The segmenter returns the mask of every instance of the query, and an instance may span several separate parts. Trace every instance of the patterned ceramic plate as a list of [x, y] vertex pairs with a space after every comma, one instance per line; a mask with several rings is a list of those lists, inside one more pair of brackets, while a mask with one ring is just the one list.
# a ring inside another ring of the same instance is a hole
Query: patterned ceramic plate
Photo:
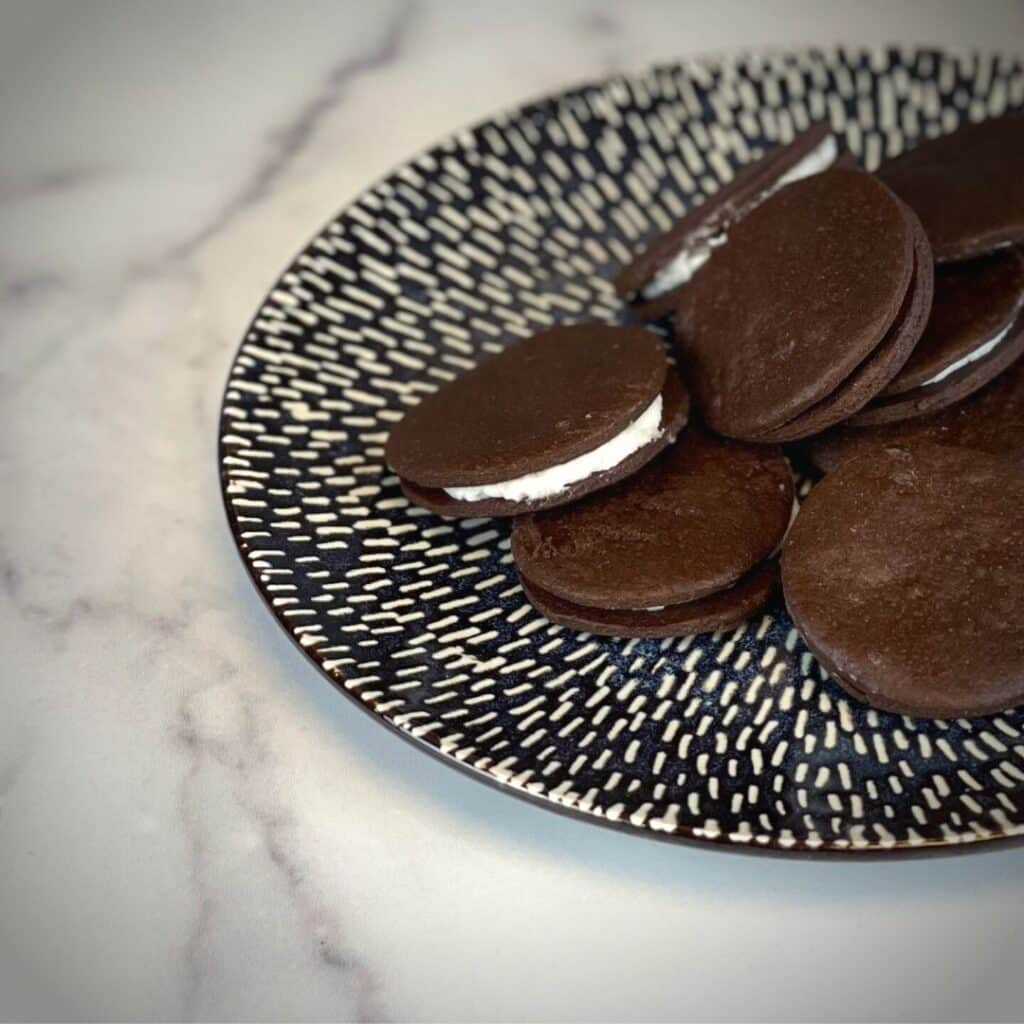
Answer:
[[923, 51], [854, 52], [841, 50], [687, 63], [572, 90], [461, 132], [379, 182], [322, 229], [276, 284], [246, 332], [226, 386], [220, 430], [221, 477], [230, 524], [251, 576], [283, 627], [341, 691], [415, 743], [484, 780], [545, 805], [644, 834], [793, 851], [868, 851], [942, 847], [1024, 835], [1024, 711], [970, 721], [917, 720], [870, 710], [850, 701], [821, 669], [780, 607], [734, 631], [666, 641], [603, 639], [551, 625], [532, 609], [520, 590], [509, 554], [507, 521], [448, 521], [410, 506], [382, 461], [384, 438], [405, 407], [507, 342], [557, 322], [624, 318], [608, 280], [641, 240], [658, 232], [765, 147], [825, 115], [870, 169], [917, 138], [1024, 103], [1024, 69], [1011, 60]]

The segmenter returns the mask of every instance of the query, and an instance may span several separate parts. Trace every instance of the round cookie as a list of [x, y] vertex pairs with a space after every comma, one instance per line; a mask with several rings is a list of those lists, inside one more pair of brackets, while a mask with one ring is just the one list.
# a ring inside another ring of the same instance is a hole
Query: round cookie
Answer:
[[583, 324], [554, 328], [514, 344], [439, 389], [409, 410], [389, 435], [385, 455], [408, 496], [420, 505], [451, 515], [510, 515], [558, 505], [625, 477], [668, 445], [687, 419], [689, 400], [685, 389], [671, 369], [659, 337], [637, 327]]
[[992, 251], [1001, 246], [1024, 241], [1024, 116], [1018, 113], [975, 123], [967, 123], [951, 133], [925, 142], [880, 167], [877, 175], [917, 213], [928, 235], [937, 261], [966, 259]]
[[595, 634], [619, 637], [661, 637], [686, 635], [728, 629], [739, 625], [767, 603], [777, 588], [778, 568], [776, 559], [770, 559], [756, 567], [729, 588], [690, 602], [666, 606], [656, 610], [637, 610], [596, 608], [573, 603], [550, 593], [521, 577], [522, 588], [530, 601], [546, 618], [555, 623]]
[[628, 300], [640, 317], [657, 319], [674, 311], [684, 285], [708, 258], [732, 224], [785, 184], [821, 171], [841, 160], [839, 145], [826, 122], [818, 122], [786, 144], [776, 148], [742, 169], [716, 192], [688, 212], [670, 229], [646, 245], [633, 261], [621, 270], [614, 281], [617, 293]]
[[695, 602], [733, 587], [776, 550], [786, 532], [793, 505], [793, 482], [787, 463], [777, 448], [741, 444], [712, 436], [691, 425], [674, 446], [629, 479], [569, 506], [517, 519], [512, 532], [512, 552], [524, 585], [584, 608], [642, 613]]
[[873, 176], [840, 168], [788, 185], [740, 221], [683, 293], [676, 319], [676, 339], [686, 377], [705, 422], [719, 434], [748, 440], [795, 439], [825, 429], [868, 402], [899, 370], [926, 324], [932, 276], [930, 251], [912, 212]]
[[879, 453], [885, 448], [922, 444], [933, 444], [974, 449], [1008, 457], [1024, 470], [1024, 359], [1018, 358], [1012, 365], [988, 384], [961, 402], [932, 414], [874, 427], [854, 427], [843, 424], [814, 439], [810, 447], [810, 456], [815, 465], [824, 472], [831, 472], [844, 462], [858, 456]]
[[935, 446], [887, 448], [873, 456], [853, 459], [825, 478], [807, 497], [783, 547], [781, 565], [783, 589], [788, 610], [809, 648], [846, 691], [877, 708], [906, 714], [948, 718], [989, 714], [1024, 704], [1024, 472], [1007, 460], [975, 451]]
[[785, 443], [816, 435], [836, 423], [848, 419], [864, 407], [871, 395], [875, 394], [915, 350], [915, 346], [927, 323], [933, 297], [934, 268], [924, 231], [914, 217], [914, 246], [915, 272], [900, 311], [884, 340], [868, 358], [831, 394], [782, 426], [757, 438], [761, 443]]
[[625, 479], [642, 467], [672, 442], [687, 422], [689, 399], [684, 386], [674, 372], [670, 370], [661, 393], [662, 403], [660, 426], [654, 437], [608, 469], [590, 474], [575, 482], [568, 484], [551, 497], [528, 500], [511, 500], [500, 497], [480, 497], [468, 500], [454, 496], [442, 488], [425, 488], [400, 477], [401, 489], [412, 502], [445, 516], [512, 516], [571, 503], [586, 495]]

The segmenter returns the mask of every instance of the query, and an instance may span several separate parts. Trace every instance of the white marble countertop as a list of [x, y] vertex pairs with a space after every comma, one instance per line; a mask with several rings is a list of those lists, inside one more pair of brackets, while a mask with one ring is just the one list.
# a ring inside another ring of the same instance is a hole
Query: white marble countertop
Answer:
[[247, 317], [294, 250], [349, 197], [406, 156], [473, 119], [562, 85], [659, 60], [746, 45], [899, 41], [1024, 49], [1024, 7], [1019, 3], [528, 3], [3, 4], [0, 8], [0, 706], [0, 1017], [384, 1019], [1019, 1019], [1024, 1000], [1024, 848], [913, 862], [807, 863], [661, 845], [568, 820], [499, 795], [413, 750], [338, 697], [271, 620], [234, 554], [219, 497], [214, 452], [217, 407], [230, 359]]

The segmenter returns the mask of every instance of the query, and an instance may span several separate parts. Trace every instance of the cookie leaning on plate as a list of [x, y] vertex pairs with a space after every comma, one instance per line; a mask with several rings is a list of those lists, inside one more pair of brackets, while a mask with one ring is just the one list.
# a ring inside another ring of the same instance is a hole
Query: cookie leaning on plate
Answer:
[[891, 381], [909, 357], [926, 324], [932, 298], [933, 262], [927, 241], [915, 215], [872, 175], [839, 168], [787, 185], [739, 222], [683, 291], [676, 319], [676, 340], [683, 370], [704, 422], [721, 435], [758, 442], [790, 441], [815, 434], [857, 412]]
[[620, 271], [614, 282], [617, 293], [628, 300], [637, 314], [648, 319], [656, 319], [675, 311], [682, 288], [708, 259], [712, 251], [722, 243], [730, 227], [786, 184], [817, 173], [840, 162], [853, 163], [852, 157], [841, 150], [827, 123], [820, 121], [786, 144], [770, 151], [758, 160], [740, 170], [735, 177], [703, 202], [690, 210], [670, 229], [646, 245], [633, 261]]
[[972, 450], [922, 445], [910, 449], [889, 448], [847, 461], [815, 487], [805, 501], [782, 549], [781, 566], [785, 601], [796, 626], [823, 666], [855, 697], [881, 709], [921, 716], [956, 717], [992, 714], [1024, 703], [1024, 470], [1005, 459]]
[[686, 390], [670, 366], [660, 338], [642, 328], [579, 324], [551, 329], [514, 344], [439, 389], [411, 409], [390, 433], [384, 454], [408, 497], [419, 505], [450, 516], [515, 515], [569, 502], [630, 475], [670, 444], [687, 420], [689, 402]]
[[928, 324], [911, 357], [889, 385], [868, 405], [849, 420], [852, 425], [867, 425], [894, 422], [934, 412], [961, 400], [985, 385], [1024, 353], [1024, 256], [1019, 249], [1009, 248], [972, 260], [940, 265], [936, 272], [934, 301]]
[[571, 505], [516, 520], [512, 535], [512, 550], [526, 595], [544, 615], [556, 622], [592, 632], [616, 636], [672, 636], [724, 628], [738, 624], [764, 604], [775, 587], [776, 573], [773, 555], [786, 532], [793, 506], [793, 484], [788, 465], [777, 448], [742, 444], [714, 437], [691, 425], [674, 446], [629, 479]]

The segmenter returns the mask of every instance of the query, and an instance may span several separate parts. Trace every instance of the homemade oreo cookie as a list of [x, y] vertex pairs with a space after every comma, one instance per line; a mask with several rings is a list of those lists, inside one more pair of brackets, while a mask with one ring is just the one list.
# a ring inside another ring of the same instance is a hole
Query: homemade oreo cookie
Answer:
[[886, 448], [925, 444], [969, 448], [1007, 457], [1024, 471], [1024, 358], [1018, 358], [1011, 366], [983, 388], [972, 394], [964, 401], [931, 414], [880, 426], [856, 427], [843, 424], [815, 438], [810, 445], [810, 459], [822, 471], [831, 472], [844, 462], [857, 456], [881, 452]]
[[926, 141], [879, 167], [878, 176], [917, 213], [929, 238], [936, 260], [941, 262], [975, 257], [1006, 245], [1024, 241], [1024, 117], [1019, 113], [966, 125], [949, 134]]
[[1024, 703], [1024, 470], [1005, 459], [970, 450], [932, 446], [891, 448], [846, 462], [814, 488], [805, 501], [783, 547], [781, 562], [783, 588], [787, 607], [805, 642], [840, 685], [860, 700], [889, 711], [946, 718], [994, 713]]
[[1024, 257], [1018, 249], [1009, 248], [975, 260], [942, 265], [936, 270], [934, 302], [928, 324], [905, 366], [872, 402], [850, 419], [850, 423], [866, 425], [893, 422], [933, 412], [958, 401], [982, 387], [1024, 353]]
[[512, 529], [512, 551], [527, 597], [551, 621], [588, 631], [612, 636], [670, 636], [732, 627], [766, 603], [777, 580], [773, 556], [785, 534], [794, 505], [793, 484], [787, 463], [777, 448], [747, 445], [714, 437], [691, 425], [674, 446], [629, 479], [569, 506], [519, 518]]
[[820, 172], [840, 160], [840, 148], [827, 123], [819, 122], [787, 144], [773, 150], [738, 172], [735, 177], [702, 203], [689, 211], [669, 230], [646, 246], [642, 252], [618, 274], [614, 282], [617, 292], [634, 306], [638, 315], [655, 320], [675, 310], [681, 289], [707, 260], [713, 250], [723, 243], [730, 227], [784, 185]]
[[721, 435], [759, 442], [791, 441], [817, 433], [859, 411], [899, 373], [925, 328], [932, 300], [933, 262], [926, 238], [914, 214], [872, 175], [837, 168], [786, 186], [740, 220], [683, 292], [676, 318], [676, 340], [686, 378], [705, 423]]
[[689, 400], [685, 389], [669, 365], [663, 345], [656, 335], [640, 328], [591, 323], [553, 328], [514, 344], [439, 389], [409, 410], [389, 435], [385, 455], [410, 501], [451, 516], [512, 515], [559, 505], [625, 478], [670, 444], [687, 420]]

